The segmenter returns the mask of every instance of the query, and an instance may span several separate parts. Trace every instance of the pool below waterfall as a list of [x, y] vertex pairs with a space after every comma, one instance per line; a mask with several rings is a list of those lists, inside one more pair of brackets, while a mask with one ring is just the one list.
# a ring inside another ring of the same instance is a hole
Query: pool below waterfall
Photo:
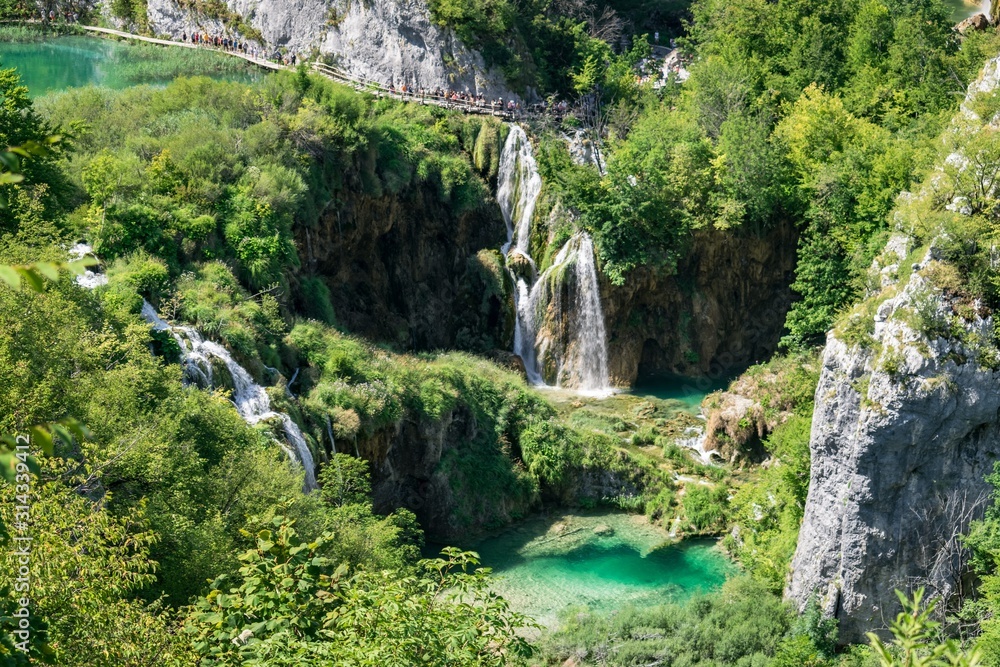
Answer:
[[493, 589], [508, 600], [514, 609], [532, 617], [543, 626], [552, 627], [568, 609], [583, 607], [598, 611], [608, 611], [630, 605], [645, 606], [685, 600], [694, 595], [718, 589], [736, 568], [711, 540], [688, 540], [672, 544], [662, 529], [651, 525], [641, 516], [613, 513], [568, 513], [530, 519], [471, 547], [480, 553], [483, 565], [493, 568]]

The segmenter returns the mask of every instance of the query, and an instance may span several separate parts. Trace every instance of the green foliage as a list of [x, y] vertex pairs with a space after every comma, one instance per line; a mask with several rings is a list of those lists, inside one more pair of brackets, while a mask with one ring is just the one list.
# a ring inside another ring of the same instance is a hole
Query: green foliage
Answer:
[[933, 620], [932, 615], [936, 606], [935, 599], [922, 606], [924, 589], [920, 588], [914, 594], [912, 599], [897, 591], [903, 610], [889, 626], [894, 639], [892, 645], [886, 645], [875, 633], [868, 633], [872, 648], [880, 661], [881, 667], [976, 667], [982, 664], [980, 650], [963, 651], [955, 639], [941, 640], [939, 632], [941, 624]]
[[760, 584], [745, 576], [727, 581], [720, 592], [696, 598], [684, 603], [643, 609], [627, 608], [605, 615], [571, 608], [562, 618], [557, 631], [543, 638], [540, 648], [551, 664], [561, 664], [572, 656], [582, 664], [616, 666], [655, 664], [658, 660], [664, 664], [712, 667], [726, 665], [767, 665], [779, 650], [795, 616], [792, 611]]
[[505, 523], [511, 519], [509, 512], [525, 512], [537, 494], [537, 480], [514, 462], [510, 444], [517, 443], [530, 424], [552, 415], [551, 408], [539, 398], [528, 392], [519, 378], [481, 359], [455, 353], [429, 356], [423, 359], [388, 354], [313, 321], [295, 325], [286, 341], [309, 367], [305, 374], [304, 411], [312, 422], [323, 425], [330, 419], [339, 452], [350, 446], [344, 441], [376, 442], [380, 435], [396, 429], [405, 419], [433, 430], [457, 418], [476, 425], [470, 436], [444, 450], [438, 470], [448, 478], [457, 503], [453, 518], [459, 525]]
[[520, 441], [523, 458], [530, 472], [544, 483], [558, 488], [568, 480], [570, 470], [582, 464], [583, 454], [581, 445], [573, 433], [566, 428], [548, 421], [542, 421], [531, 425], [521, 433]]
[[696, 531], [707, 532], [717, 531], [724, 527], [727, 518], [728, 506], [728, 489], [724, 486], [709, 487], [698, 484], [688, 484], [682, 499], [684, 513], [691, 527]]
[[302, 279], [300, 289], [302, 306], [301, 311], [307, 316], [331, 325], [336, 323], [336, 315], [331, 302], [331, 294], [323, 279], [318, 276], [310, 276]]
[[[697, 0], [682, 47], [691, 58], [690, 77], [681, 89], [667, 85], [657, 97], [640, 90], [606, 100], [608, 139], [604, 149], [608, 171], [603, 178], [571, 165], [555, 149], [542, 153], [543, 176], [592, 233], [600, 253], [602, 270], [617, 285], [637, 266], [673, 267], [693, 231], [711, 224], [718, 229], [762, 233], [778, 225], [796, 224], [802, 229], [794, 289], [802, 296], [788, 316], [785, 346], [808, 347], [830, 328], [836, 316], [862, 291], [861, 281], [886, 228], [895, 197], [934, 156], [926, 146], [956, 106], [957, 95], [977, 74], [983, 59], [998, 52], [1000, 41], [994, 33], [971, 36], [962, 50], [952, 35], [948, 8], [939, 0], [890, 6], [880, 1], [837, 0], [817, 8], [800, 0], [750, 1], [735, 7], [725, 0]], [[590, 87], [600, 71], [614, 71], [617, 61], [587, 56], [570, 69], [579, 88]], [[597, 53], [588, 45], [581, 53]]]
[[[185, 652], [177, 639], [174, 617], [159, 604], [147, 604], [133, 599], [133, 594], [155, 580], [156, 563], [149, 558], [150, 547], [157, 538], [147, 527], [145, 509], [138, 504], [119, 517], [78, 492], [69, 484], [93, 485], [98, 473], [62, 459], [47, 459], [40, 478], [33, 480], [31, 544], [32, 563], [35, 567], [31, 581], [32, 655], [38, 659], [47, 653], [57, 664], [70, 666], [102, 664], [141, 665], [159, 655], [161, 660], [177, 657]], [[4, 549], [0, 586], [13, 591], [15, 574], [18, 568], [15, 550]], [[13, 486], [2, 486], [0, 492], [5, 520], [16, 506]]]
[[963, 619], [978, 625], [980, 633], [976, 645], [982, 649], [983, 664], [992, 667], [1000, 664], [1000, 654], [996, 651], [1000, 643], [1000, 625], [997, 621], [997, 611], [1000, 607], [1000, 516], [998, 506], [998, 490], [1000, 486], [1000, 467], [995, 467], [993, 473], [985, 478], [993, 486], [992, 503], [988, 505], [982, 519], [971, 522], [967, 534], [963, 539], [964, 545], [970, 549], [972, 568], [981, 580], [976, 596], [966, 601], [962, 614]]
[[861, 280], [871, 263], [879, 232], [884, 230], [897, 193], [908, 185], [913, 169], [912, 149], [905, 140], [893, 138], [888, 131], [852, 115], [845, 107], [841, 99], [827, 94], [815, 87], [809, 87], [794, 105], [791, 112], [778, 126], [777, 133], [787, 148], [789, 158], [797, 173], [801, 191], [809, 206], [805, 214], [808, 224], [801, 237], [794, 289], [803, 297], [794, 304], [786, 322], [789, 332], [783, 341], [785, 346], [805, 346], [818, 342], [831, 327], [838, 313], [858, 296], [862, 288]]
[[[498, 136], [494, 121], [448, 114], [440, 109], [373, 100], [319, 77], [306, 77], [304, 87], [296, 75], [281, 73], [251, 85], [182, 77], [163, 89], [139, 87], [121, 91], [94, 88], [76, 89], [42, 99], [44, 114], [53, 124], [78, 127], [74, 155], [64, 163], [76, 196], [86, 193], [86, 202], [70, 214], [106, 262], [141, 249], [165, 262], [172, 278], [212, 261], [225, 261], [252, 294], [277, 285], [299, 287], [299, 295], [287, 289], [275, 294], [285, 305], [308, 304], [307, 313], [324, 321], [333, 320], [329, 299], [316, 279], [293, 280], [300, 263], [293, 239], [295, 226], [311, 226], [348, 191], [405, 195], [417, 189], [428, 189], [456, 215], [485, 206], [490, 194], [479, 173], [491, 174], [497, 159], [487, 135]], [[65, 201], [54, 197], [56, 186], [36, 195], [43, 206]], [[19, 91], [17, 123], [28, 97]], [[37, 133], [15, 135], [29, 139], [49, 127], [43, 123]], [[478, 145], [479, 167], [473, 164]]]
[[595, 47], [605, 44], [589, 35], [583, 17], [571, 7], [563, 7], [549, 0], [533, 0], [521, 6], [509, 0], [432, 0], [429, 4], [432, 18], [438, 24], [453, 29], [464, 44], [481, 52], [488, 65], [498, 66], [512, 85], [522, 92], [531, 87], [547, 93], [568, 93], [574, 89], [572, 73], [584, 68]]
[[200, 657], [199, 665], [377, 665], [394, 664], [509, 665], [509, 661], [531, 656], [531, 647], [516, 631], [530, 624], [523, 616], [511, 611], [506, 601], [487, 592], [485, 571], [466, 572], [478, 563], [475, 555], [448, 548], [441, 559], [420, 561], [413, 577], [398, 577], [387, 573], [353, 572], [320, 555], [324, 544], [335, 537], [327, 533], [312, 542], [303, 542], [289, 520], [275, 516], [271, 528], [258, 532], [256, 547], [242, 554], [239, 578], [233, 585], [223, 578], [215, 581], [212, 592], [197, 602], [184, 627]]
[[[245, 290], [226, 264], [214, 261], [201, 264], [195, 271], [183, 273], [176, 281], [176, 290], [170, 299], [163, 302], [171, 316], [193, 323], [203, 334], [218, 338], [243, 359], [252, 360], [259, 356], [266, 363], [273, 363], [277, 357], [277, 347], [287, 329], [281, 308], [276, 297], [277, 285], [251, 295]], [[114, 284], [113, 272], [110, 284]]]
[[326, 464], [318, 478], [321, 488], [321, 496], [325, 502], [337, 507], [352, 504], [368, 504], [371, 491], [369, 464], [363, 460], [343, 454], [337, 453], [332, 456], [330, 462]]
[[788, 568], [794, 553], [808, 489], [810, 460], [809, 453], [810, 415], [795, 415], [777, 428], [764, 443], [773, 460], [768, 468], [760, 471], [756, 479], [742, 486], [732, 498], [732, 515], [738, 531], [726, 538], [726, 545], [753, 577], [760, 580], [774, 592], [780, 592], [784, 587]]

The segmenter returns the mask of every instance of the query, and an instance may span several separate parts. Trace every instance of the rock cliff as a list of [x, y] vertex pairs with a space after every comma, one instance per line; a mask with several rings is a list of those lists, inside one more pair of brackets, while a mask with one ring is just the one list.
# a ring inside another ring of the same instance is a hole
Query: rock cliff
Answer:
[[[949, 215], [955, 223], [970, 210], [964, 197], [945, 195], [956, 177], [971, 169], [993, 169], [991, 164], [978, 166], [959, 151], [948, 156], [943, 167], [929, 176], [921, 190], [901, 196], [895, 218], [898, 230], [919, 230], [924, 246], [914, 249], [910, 233], [896, 233], [870, 269], [868, 297], [828, 336], [816, 395], [811, 435], [811, 477], [804, 517], [786, 595], [802, 607], [815, 594], [828, 614], [839, 618], [841, 642], [864, 641], [865, 631], [882, 631], [900, 608], [893, 589], [909, 592], [921, 586], [949, 603], [962, 595], [967, 573], [966, 554], [959, 539], [971, 520], [981, 517], [992, 489], [983, 478], [992, 471], [1000, 453], [1000, 363], [992, 312], [968, 291], [958, 268], [945, 260], [954, 244], [950, 233], [940, 227]], [[973, 84], [945, 141], [959, 143], [990, 119], [980, 119], [973, 110], [976, 96], [996, 90], [1000, 76], [1000, 57], [987, 63], [980, 78]]]
[[[958, 536], [983, 511], [990, 489], [983, 478], [992, 471], [1000, 451], [1000, 381], [992, 339], [992, 319], [978, 315], [959, 317], [957, 300], [935, 284], [934, 276], [943, 268], [931, 249], [898, 284], [890, 284], [856, 311], [842, 330], [829, 333], [817, 390], [810, 443], [812, 459], [810, 489], [786, 595], [802, 606], [815, 594], [826, 611], [840, 620], [840, 641], [864, 642], [864, 632], [883, 630], [899, 609], [894, 589], [910, 592], [921, 586], [949, 601], [961, 592], [967, 563]], [[886, 276], [902, 261], [904, 243], [897, 237], [887, 251]]]
[[425, 0], [375, 0], [360, 2], [345, 0], [227, 0], [211, 11], [197, 11], [198, 3], [182, 0], [148, 0], [147, 15], [150, 31], [178, 39], [185, 32], [202, 31], [211, 34], [241, 34], [274, 51], [309, 58], [322, 55], [353, 75], [386, 84], [480, 92], [489, 97], [513, 97], [499, 72], [487, 67], [479, 54], [464, 47], [450, 30], [443, 29], [432, 22]]
[[544, 502], [573, 506], [580, 502], [592, 507], [610, 498], [638, 496], [663, 483], [658, 471], [633, 459], [627, 452], [620, 450], [594, 450], [591, 461], [569, 468], [561, 486], [557, 488], [539, 487], [526, 472], [520, 459], [516, 432], [510, 429], [497, 439], [494, 424], [474, 409], [460, 404], [442, 414], [440, 420], [422, 419], [408, 412], [397, 424], [358, 441], [358, 453], [373, 464], [373, 497], [376, 510], [386, 512], [402, 507], [412, 510], [431, 539], [466, 539], [484, 530], [505, 525], [539, 507]]
[[783, 224], [761, 236], [703, 229], [695, 234], [690, 248], [672, 275], [643, 267], [633, 272], [623, 286], [604, 285], [602, 293], [609, 343], [609, 371], [614, 384], [629, 385], [642, 373], [666, 373], [723, 378], [734, 375], [753, 363], [770, 357], [776, 349], [793, 295], [790, 289], [796, 258], [797, 232], [792, 224]]

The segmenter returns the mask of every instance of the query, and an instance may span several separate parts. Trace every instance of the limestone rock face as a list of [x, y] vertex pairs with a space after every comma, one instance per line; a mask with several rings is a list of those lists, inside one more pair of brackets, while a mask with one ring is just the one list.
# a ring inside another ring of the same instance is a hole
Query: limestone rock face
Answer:
[[988, 340], [993, 325], [989, 318], [956, 319], [966, 334], [943, 336], [914, 328], [914, 313], [919, 312], [924, 320], [951, 317], [954, 303], [925, 278], [935, 261], [930, 253], [894, 295], [881, 302], [874, 313], [871, 340], [865, 345], [851, 344], [830, 332], [816, 394], [811, 436], [811, 480], [805, 512], [786, 595], [803, 607], [814, 593], [827, 612], [840, 620], [840, 642], [864, 642], [864, 632], [883, 630], [899, 610], [894, 588], [909, 592], [921, 586], [949, 601], [957, 592], [965, 569], [965, 556], [956, 536], [984, 511], [990, 488], [984, 480], [1000, 454], [1000, 373], [982, 366], [968, 340]]
[[[912, 244], [905, 235], [896, 233], [870, 269], [870, 284], [875, 292], [855, 315], [853, 330], [867, 331], [859, 345], [834, 332], [829, 333], [816, 394], [811, 436], [811, 479], [805, 511], [786, 595], [802, 607], [814, 593], [828, 613], [840, 619], [840, 642], [863, 642], [865, 631], [882, 631], [899, 610], [894, 588], [909, 592], [921, 586], [948, 601], [957, 595], [966, 571], [965, 554], [956, 538], [986, 507], [991, 489], [984, 479], [1000, 455], [1000, 374], [992, 318], [978, 302], [963, 298], [953, 289], [957, 271], [943, 263], [932, 245], [914, 265], [909, 276], [897, 277]], [[969, 107], [974, 97], [1000, 86], [1000, 57], [987, 62], [978, 80], [972, 83], [952, 129], [960, 133], [983, 122]], [[917, 197], [933, 197], [934, 177], [922, 193], [901, 195], [900, 206]], [[965, 157], [955, 152], [945, 161], [959, 169], [972, 168]], [[955, 279], [938, 279], [951, 272]]]
[[[486, 66], [479, 53], [465, 48], [450, 31], [433, 24], [425, 0], [375, 0], [356, 2], [345, 0], [225, 0], [227, 9], [259, 32], [267, 48], [308, 58], [316, 54], [330, 57], [340, 67], [353, 75], [381, 83], [482, 93], [488, 97], [513, 98], [500, 73]], [[148, 19], [151, 30], [156, 34], [180, 38], [183, 32], [203, 31], [213, 34], [237, 34], [222, 19], [201, 15], [178, 4], [177, 0], [148, 0]]]

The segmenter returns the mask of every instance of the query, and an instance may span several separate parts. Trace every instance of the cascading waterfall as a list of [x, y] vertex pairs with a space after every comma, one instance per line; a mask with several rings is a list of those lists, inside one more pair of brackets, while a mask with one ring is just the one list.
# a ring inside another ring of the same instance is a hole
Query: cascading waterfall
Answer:
[[275, 417], [281, 420], [286, 439], [294, 448], [294, 453], [282, 442], [282, 446], [290, 459], [301, 465], [305, 472], [305, 487], [307, 491], [317, 488], [315, 476], [315, 463], [310, 449], [301, 430], [288, 414], [272, 411], [269, 397], [263, 387], [254, 382], [250, 374], [237, 362], [224, 347], [212, 341], [205, 341], [194, 328], [178, 325], [171, 325], [160, 318], [153, 306], [144, 300], [141, 315], [152, 325], [154, 330], [169, 331], [181, 348], [185, 380], [204, 388], [211, 388], [213, 384], [212, 358], [223, 363], [231, 376], [233, 384], [233, 402], [240, 416], [251, 425]]
[[[514, 296], [516, 315], [513, 350], [523, 361], [529, 383], [546, 386], [544, 369], [549, 369], [555, 385], [575, 388], [586, 393], [606, 393], [610, 391], [606, 332], [600, 298], [592, 238], [585, 232], [576, 232], [560, 250], [551, 266], [539, 276], [530, 251], [531, 222], [542, 184], [529, 140], [522, 128], [513, 124], [502, 152], [499, 167], [497, 198], [507, 226], [508, 240], [503, 249], [515, 287]], [[568, 299], [562, 297], [565, 288]]]

